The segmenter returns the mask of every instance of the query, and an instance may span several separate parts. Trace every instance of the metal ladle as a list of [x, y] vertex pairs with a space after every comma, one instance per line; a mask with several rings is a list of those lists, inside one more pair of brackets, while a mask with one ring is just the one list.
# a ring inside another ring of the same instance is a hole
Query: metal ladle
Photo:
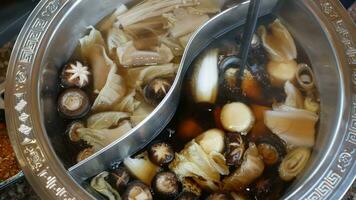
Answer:
[[249, 67], [247, 62], [248, 56], [256, 27], [257, 23], [257, 20], [259, 16], [261, 0], [251, 0], [249, 6], [247, 15], [247, 19], [242, 38], [242, 43], [240, 47], [239, 56], [229, 56], [222, 60], [221, 64], [219, 66], [220, 74], [224, 74], [227, 69], [231, 67], [240, 67], [237, 74], [237, 85], [240, 85], [243, 78], [245, 69]]

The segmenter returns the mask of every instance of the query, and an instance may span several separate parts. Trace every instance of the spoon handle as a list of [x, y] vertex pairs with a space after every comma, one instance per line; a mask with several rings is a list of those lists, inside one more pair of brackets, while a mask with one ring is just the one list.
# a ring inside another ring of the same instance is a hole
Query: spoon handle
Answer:
[[241, 47], [240, 48], [240, 53], [241, 63], [239, 72], [238, 76], [239, 80], [241, 80], [243, 76], [245, 68], [246, 68], [247, 60], [250, 47], [253, 36], [254, 33], [256, 28], [258, 16], [259, 16], [260, 4], [260, 0], [250, 0], [247, 17], [246, 23], [243, 34]]

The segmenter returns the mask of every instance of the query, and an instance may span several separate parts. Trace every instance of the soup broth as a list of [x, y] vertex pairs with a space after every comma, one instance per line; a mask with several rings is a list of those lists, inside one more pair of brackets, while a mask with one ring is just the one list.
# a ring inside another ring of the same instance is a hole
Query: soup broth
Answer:
[[[308, 161], [313, 148], [317, 127], [319, 108], [318, 92], [314, 84], [314, 78], [308, 58], [280, 21], [272, 16], [260, 21], [259, 30], [255, 34], [248, 61], [248, 66], [241, 80], [237, 80], [239, 48], [242, 32], [241, 28], [230, 31], [207, 46], [197, 57], [190, 67], [186, 75], [178, 108], [173, 119], [156, 139], [135, 155], [126, 159], [108, 172], [104, 172], [90, 180], [92, 187], [96, 189], [95, 181], [104, 177], [111, 189], [116, 191], [125, 199], [138, 199], [141, 194], [147, 199], [279, 199], [297, 176], [301, 174]], [[118, 185], [124, 174], [131, 178], [125, 182]], [[160, 184], [160, 180], [166, 181], [164, 187]], [[140, 192], [134, 194], [135, 186]]]
[[175, 78], [178, 67], [185, 48], [191, 36], [197, 29], [214, 15], [221, 11], [222, 5], [216, 0], [187, 0], [183, 1], [159, 0], [147, 0], [135, 5], [119, 5], [115, 11], [100, 22], [95, 27], [89, 26], [85, 36], [80, 39], [77, 50], [69, 61], [60, 69], [60, 92], [57, 103], [58, 113], [68, 127], [66, 132], [67, 140], [63, 143], [71, 145], [70, 149], [74, 153], [73, 163], [83, 160], [123, 136], [148, 116], [167, 94]]

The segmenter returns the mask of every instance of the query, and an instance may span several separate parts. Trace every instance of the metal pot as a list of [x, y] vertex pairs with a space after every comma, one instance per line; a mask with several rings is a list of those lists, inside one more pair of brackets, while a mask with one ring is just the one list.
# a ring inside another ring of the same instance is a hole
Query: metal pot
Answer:
[[[93, 197], [86, 188], [84, 180], [108, 166], [114, 157], [118, 159], [136, 151], [144, 141], [152, 139], [164, 126], [170, 117], [167, 113], [171, 113], [169, 107], [170, 102], [178, 101], [178, 96], [172, 95], [172, 90], [151, 115], [125, 136], [74, 167], [69, 152], [76, 152], [64, 141], [65, 123], [57, 118], [56, 99], [59, 91], [58, 82], [58, 70], [74, 51], [78, 40], [86, 31], [86, 26], [95, 24], [112, 11], [119, 2], [115, 0], [101, 0], [99, 4], [96, 0], [42, 0], [27, 21], [17, 40], [11, 59], [7, 77], [6, 113], [10, 136], [20, 163], [27, 178], [42, 199], [92, 199]], [[317, 83], [320, 93], [322, 111], [317, 141], [312, 158], [306, 170], [293, 184], [284, 196], [285, 199], [340, 199], [355, 178], [356, 166], [355, 158], [356, 147], [356, 52], [354, 44], [356, 32], [355, 26], [337, 1], [329, 0], [298, 0], [294, 1], [280, 1], [273, 11], [284, 23], [306, 52], [315, 71]], [[246, 4], [242, 4], [225, 11], [231, 14], [230, 20], [220, 21], [216, 19], [214, 27], [205, 27], [203, 40], [196, 39], [191, 40], [178, 74], [183, 73], [192, 60], [188, 55], [195, 55], [209, 40], [218, 36], [222, 32], [216, 31], [243, 24]], [[265, 10], [271, 9], [270, 4], [274, 2], [265, 0]], [[182, 78], [175, 80], [175, 85], [180, 85]], [[236, 17], [242, 17], [240, 23], [236, 23]], [[134, 3], [128, 0], [122, 0], [121, 3]], [[162, 119], [162, 113], [169, 117]], [[151, 134], [145, 134], [144, 129]]]

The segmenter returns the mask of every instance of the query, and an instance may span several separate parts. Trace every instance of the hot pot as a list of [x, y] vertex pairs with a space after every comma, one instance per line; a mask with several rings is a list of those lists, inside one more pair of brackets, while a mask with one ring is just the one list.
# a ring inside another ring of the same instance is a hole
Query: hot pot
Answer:
[[[27, 21], [18, 38], [11, 59], [7, 76], [6, 97], [6, 113], [10, 136], [20, 163], [27, 178], [42, 199], [85, 199], [100, 198], [87, 187], [87, 179], [108, 167], [112, 161], [118, 160], [138, 150], [144, 142], [150, 140], [158, 134], [168, 122], [174, 111], [170, 106], [174, 102], [178, 101], [179, 94], [170, 92], [153, 113], [126, 135], [82, 162], [74, 165], [70, 154], [76, 151], [64, 140], [65, 122], [59, 120], [56, 109], [56, 100], [59, 92], [58, 81], [58, 72], [60, 67], [71, 55], [75, 49], [78, 39], [86, 33], [86, 27], [96, 23], [113, 11], [118, 2], [131, 5], [135, 1], [123, 0], [100, 0], [101, 4], [94, 0], [42, 0]], [[264, 0], [261, 15], [272, 12], [281, 18], [289, 30], [306, 52], [315, 71], [317, 83], [320, 93], [322, 111], [316, 145], [310, 162], [302, 175], [293, 184], [284, 196], [285, 199], [340, 199], [354, 180], [356, 172], [356, 51], [354, 43], [356, 35], [355, 26], [338, 1], [328, 0], [320, 0], [310, 1], [306, 0], [284, 1]], [[178, 73], [184, 73], [196, 54], [210, 41], [232, 28], [243, 24], [248, 2], [233, 1], [226, 3], [236, 5], [224, 11], [225, 19], [213, 18], [209, 26], [203, 26], [189, 43]], [[174, 83], [174, 88], [178, 90], [183, 78], [179, 76]]]

